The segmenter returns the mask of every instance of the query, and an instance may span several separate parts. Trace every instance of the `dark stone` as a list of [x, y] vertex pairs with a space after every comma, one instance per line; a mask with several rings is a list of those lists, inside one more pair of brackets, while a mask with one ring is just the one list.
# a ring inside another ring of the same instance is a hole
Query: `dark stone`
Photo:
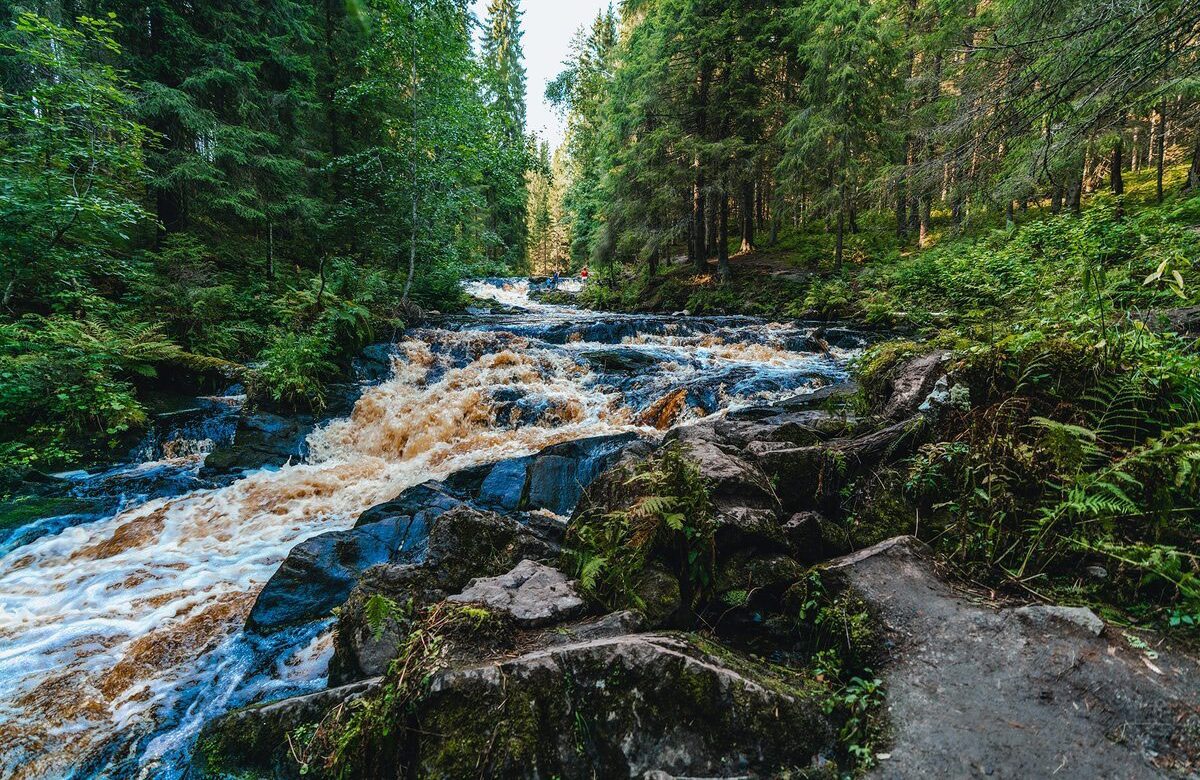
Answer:
[[243, 471], [283, 465], [290, 460], [300, 460], [307, 454], [306, 441], [318, 421], [313, 416], [302, 414], [285, 416], [265, 411], [244, 410], [239, 417], [232, 444], [217, 447], [206, 458], [199, 475], [204, 479], [211, 479]]
[[434, 603], [462, 590], [472, 578], [502, 576], [524, 559], [549, 560], [558, 554], [557, 545], [537, 534], [535, 530], [510, 517], [476, 510], [464, 504], [440, 515], [433, 520], [428, 539], [428, 552], [423, 562], [415, 565], [380, 565], [365, 571], [339, 611], [329, 675], [331, 683], [335, 685], [382, 674], [396, 653], [404, 629], [399, 620], [389, 621], [378, 634], [366, 623], [365, 606], [372, 596], [386, 597], [402, 607], [411, 604], [418, 608]]
[[802, 560], [814, 562], [824, 554], [824, 546], [822, 538], [822, 525], [828, 522], [820, 513], [813, 511], [802, 511], [792, 515], [783, 526], [782, 531], [795, 556]]
[[324, 618], [350, 595], [359, 575], [370, 566], [387, 561], [405, 558], [417, 560], [424, 554], [428, 526], [420, 520], [402, 516], [319, 535], [296, 545], [259, 594], [247, 622], [247, 629], [264, 635], [294, 625]]
[[392, 357], [396, 346], [391, 343], [380, 343], [367, 346], [361, 352], [352, 362], [354, 373], [359, 380], [369, 382], [378, 382], [388, 378], [392, 373]]
[[485, 506], [511, 510], [517, 510], [525, 503], [529, 469], [532, 458], [526, 457], [504, 460], [494, 465], [488, 472], [480, 487], [478, 501]]
[[332, 708], [352, 702], [376, 690], [383, 680], [375, 679], [270, 703], [253, 705], [230, 713], [207, 724], [200, 733], [192, 765], [201, 778], [250, 777], [299, 778], [303, 772], [290, 755], [289, 738], [299, 728], [316, 726]]
[[722, 649], [718, 658], [695, 641], [677, 636], [632, 635], [560, 645], [495, 663], [447, 671], [434, 679], [430, 696], [421, 709], [421, 735], [417, 749], [417, 775], [431, 777], [591, 778], [596, 777], [642, 777], [659, 770], [673, 776], [778, 776], [793, 767], [807, 766], [834, 735], [817, 695], [789, 685], [771, 671]]

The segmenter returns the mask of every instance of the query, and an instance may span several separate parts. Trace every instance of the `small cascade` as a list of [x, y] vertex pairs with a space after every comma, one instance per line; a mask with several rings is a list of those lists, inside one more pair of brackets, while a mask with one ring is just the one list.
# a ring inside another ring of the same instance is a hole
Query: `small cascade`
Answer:
[[[208, 416], [182, 414], [143, 445], [144, 462], [77, 479], [80, 494], [134, 484], [127, 497], [84, 521], [54, 528], [0, 553], [0, 776], [25, 779], [69, 777], [182, 777], [202, 722], [235, 706], [322, 686], [329, 636], [318, 628], [260, 639], [241, 632], [258, 592], [294, 545], [318, 533], [350, 527], [361, 512], [423, 481], [575, 439], [638, 430], [650, 432], [740, 405], [761, 402], [846, 378], [846, 355], [819, 347], [810, 327], [740, 318], [694, 319], [605, 315], [530, 302], [528, 285], [506, 280], [471, 284], [471, 292], [523, 311], [446, 319], [440, 326], [414, 331], [393, 347], [391, 377], [366, 388], [349, 416], [329, 421], [309, 436], [307, 461], [252, 473], [223, 488], [186, 485], [207, 452], [232, 438], [237, 405], [216, 398]], [[187, 490], [154, 488], [175, 478]]]

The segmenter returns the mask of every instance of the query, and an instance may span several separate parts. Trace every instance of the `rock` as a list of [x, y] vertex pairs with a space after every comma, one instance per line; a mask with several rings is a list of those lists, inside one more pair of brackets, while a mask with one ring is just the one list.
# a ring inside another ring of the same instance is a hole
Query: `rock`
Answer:
[[1173, 332], [1186, 337], [1200, 337], [1200, 306], [1191, 306], [1154, 311], [1147, 314], [1141, 319], [1156, 330]]
[[447, 490], [445, 485], [436, 481], [429, 481], [407, 489], [396, 499], [369, 508], [357, 518], [356, 527], [374, 524], [385, 520], [396, 521], [402, 518], [413, 518], [429, 526], [444, 513], [464, 505], [464, 501]]
[[546, 631], [538, 638], [538, 644], [545, 646], [562, 645], [614, 637], [641, 632], [645, 629], [645, 619], [639, 612], [625, 610], [586, 620], [573, 624], [554, 628]]
[[530, 560], [524, 560], [506, 574], [496, 577], [473, 579], [461, 593], [450, 597], [450, 601], [479, 603], [489, 608], [510, 614], [517, 626], [529, 628], [567, 621], [584, 611], [584, 601], [576, 591], [574, 582], [557, 570]]
[[[400, 644], [407, 634], [409, 627], [405, 619], [408, 605], [418, 608], [441, 601], [448, 595], [435, 570], [423, 565], [380, 564], [364, 572], [355, 588], [339, 611], [334, 638], [334, 651], [328, 667], [329, 685], [339, 686], [384, 674], [391, 661], [396, 657]], [[374, 596], [388, 598], [402, 610], [402, 614], [390, 616], [377, 628], [368, 625], [365, 609], [367, 602]]]
[[361, 381], [372, 382], [378, 382], [388, 378], [392, 372], [392, 361], [396, 346], [391, 343], [380, 343], [366, 346], [352, 361], [352, 366], [356, 378]]
[[490, 471], [481, 484], [478, 498], [481, 504], [502, 509], [515, 510], [519, 508], [526, 502], [527, 494], [529, 466], [533, 459], [529, 457], [511, 459], [499, 462]]
[[629, 347], [614, 346], [604, 349], [584, 351], [580, 353], [580, 357], [592, 364], [606, 371], [621, 372], [636, 372], [657, 364], [662, 358], [658, 355]]
[[213, 778], [238, 777], [298, 777], [301, 773], [289, 754], [289, 736], [302, 727], [314, 727], [334, 707], [350, 703], [376, 690], [382, 682], [381, 677], [370, 680], [270, 703], [254, 705], [235, 711], [207, 724], [200, 733], [193, 759], [194, 768], [200, 777]]
[[[483, 777], [546, 778], [642, 777], [657, 771], [676, 776], [773, 777], [810, 764], [835, 739], [835, 729], [824, 714], [821, 695], [780, 672], [711, 643], [686, 637], [637, 634], [558, 644], [500, 660], [460, 664], [434, 674], [427, 694], [415, 703], [412, 724], [362, 733], [356, 746], [364, 760], [353, 777], [395, 777], [404, 766], [411, 776], [437, 778]], [[381, 690], [379, 681], [374, 681], [231, 713], [204, 728], [195, 768], [206, 777], [255, 776], [296, 777], [301, 770], [290, 757], [297, 729], [314, 725], [336, 707]]]
[[312, 415], [300, 414], [286, 416], [265, 411], [243, 410], [239, 418], [232, 443], [220, 446], [206, 456], [200, 475], [204, 479], [211, 479], [243, 471], [283, 465], [290, 460], [301, 460], [306, 454], [306, 440], [318, 421]]
[[[881, 674], [894, 742], [886, 751], [891, 755], [867, 776], [888, 778], [966, 777], [990, 772], [994, 777], [1161, 778], [1172, 767], [1194, 766], [1200, 717], [1194, 705], [1200, 698], [1200, 672], [1193, 661], [1162, 647], [1152, 662], [1161, 674], [1147, 667], [1145, 656], [1122, 640], [1112, 642], [1057, 618], [1062, 611], [1030, 610], [1003, 610], [966, 601], [938, 577], [925, 546], [909, 537], [900, 537], [834, 561], [823, 571], [828, 587], [850, 587], [883, 625], [892, 656]], [[1091, 618], [1071, 613], [1093, 626]]]
[[794, 688], [762, 667], [724, 652], [719, 659], [689, 639], [673, 636], [633, 635], [555, 646], [496, 663], [448, 671], [435, 678], [430, 696], [421, 709], [416, 775], [430, 777], [641, 777], [652, 771], [691, 776], [775, 776], [790, 768], [807, 766], [833, 735], [816, 695]]
[[719, 507], [723, 505], [778, 510], [779, 503], [770, 481], [757, 465], [744, 459], [727, 447], [710, 441], [687, 438], [682, 440], [686, 449], [686, 456], [696, 464], [702, 477], [710, 482], [712, 500]]
[[638, 440], [637, 434], [622, 434], [611, 436], [595, 437], [563, 443], [546, 448], [534, 456], [528, 475], [528, 498], [525, 509], [543, 508], [562, 516], [570, 515], [585, 489], [620, 456], [623, 451]]
[[782, 532], [795, 556], [801, 560], [814, 561], [819, 558], [824, 549], [822, 527], [828, 521], [819, 513], [812, 510], [794, 513], [782, 527]]
[[677, 578], [659, 566], [649, 565], [643, 571], [633, 590], [642, 604], [641, 609], [648, 626], [659, 627], [673, 624], [683, 607], [680, 584]]
[[825, 404], [834, 404], [847, 401], [857, 394], [859, 388], [856, 383], [848, 381], [818, 388], [812, 391], [777, 400], [767, 404], [754, 405], [731, 411], [726, 415], [728, 419], [736, 421], [749, 420], [759, 420], [790, 412], [810, 411]]
[[1042, 628], [1052, 628], [1056, 625], [1073, 626], [1093, 636], [1100, 636], [1104, 630], [1104, 622], [1089, 609], [1080, 607], [1071, 607], [1040, 605], [1032, 605], [1013, 610], [1015, 614], [1034, 626]]
[[748, 450], [766, 475], [774, 481], [776, 491], [785, 509], [794, 511], [836, 503], [839, 489], [853, 478], [874, 468], [886, 460], [905, 456], [912, 450], [926, 426], [924, 418], [917, 416], [860, 436], [831, 440], [817, 445], [787, 448], [768, 443], [757, 443]]
[[410, 517], [396, 517], [345, 530], [322, 534], [300, 543], [294, 548], [260, 593], [247, 621], [247, 629], [264, 635], [291, 626], [324, 618], [350, 595], [360, 573], [377, 563], [404, 558], [415, 560], [423, 556], [428, 531], [425, 523]]
[[895, 420], [906, 419], [913, 415], [934, 389], [937, 381], [945, 375], [945, 365], [951, 354], [943, 350], [938, 350], [903, 362], [892, 371], [886, 383], [889, 394], [882, 410], [883, 416]]
[[717, 525], [715, 542], [718, 552], [749, 547], [767, 550], [783, 550], [787, 548], [787, 543], [776, 512], [772, 509], [764, 509], [734, 506], [718, 507], [716, 514]]
[[428, 551], [422, 563], [405, 565], [385, 564], [364, 571], [339, 612], [329, 673], [331, 684], [341, 684], [382, 674], [396, 654], [404, 627], [399, 620], [388, 621], [377, 634], [366, 621], [365, 608], [372, 596], [384, 596], [402, 607], [411, 604], [418, 608], [437, 602], [463, 589], [473, 577], [496, 577], [507, 572], [523, 560], [555, 558], [559, 549], [513, 518], [476, 510], [464, 504], [442, 514], [433, 521], [428, 537]]

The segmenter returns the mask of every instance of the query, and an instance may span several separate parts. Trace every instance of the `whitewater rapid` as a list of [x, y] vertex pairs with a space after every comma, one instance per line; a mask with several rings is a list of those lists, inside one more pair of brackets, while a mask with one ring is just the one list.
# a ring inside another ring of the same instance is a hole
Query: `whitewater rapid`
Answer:
[[[0, 557], [0, 776], [18, 779], [73, 777], [179, 777], [185, 772], [192, 741], [205, 720], [242, 703], [322, 687], [331, 644], [325, 625], [264, 641], [245, 635], [241, 629], [259, 591], [294, 545], [316, 534], [350, 527], [361, 512], [423, 481], [573, 439], [655, 427], [663, 398], [674, 397], [669, 423], [844, 378], [845, 354], [798, 348], [811, 329], [738, 320], [681, 322], [662, 318], [612, 318], [532, 303], [522, 282], [478, 283], [470, 292], [522, 310], [492, 317], [449, 320], [395, 344], [391, 377], [365, 390], [349, 416], [324, 424], [309, 437], [307, 461], [254, 472], [231, 485], [146, 501], [106, 518], [65, 528], [17, 547]], [[595, 356], [615, 349], [647, 367], [621, 375], [606, 371]]]

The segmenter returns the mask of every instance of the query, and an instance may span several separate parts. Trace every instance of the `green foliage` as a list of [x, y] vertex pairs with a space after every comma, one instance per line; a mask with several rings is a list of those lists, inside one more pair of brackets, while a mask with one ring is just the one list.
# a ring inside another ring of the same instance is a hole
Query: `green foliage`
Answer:
[[679, 580], [686, 607], [691, 608], [708, 596], [713, 582], [713, 567], [715, 522], [707, 485], [681, 445], [673, 442], [658, 452], [654, 458], [640, 463], [622, 477], [628, 501], [624, 508], [578, 517], [570, 525], [565, 556], [572, 573], [579, 578], [582, 590], [610, 609], [643, 608], [638, 590], [647, 567], [652, 563], [663, 566]]
[[135, 396], [132, 380], [156, 376], [156, 364], [179, 356], [178, 348], [162, 337], [157, 327], [135, 323], [107, 325], [95, 320], [78, 320], [63, 316], [27, 315], [18, 320], [0, 325], [0, 428], [0, 472], [19, 473], [32, 468], [44, 470], [64, 466], [80, 455], [78, 448], [93, 440], [113, 448], [145, 423], [145, 413]]

